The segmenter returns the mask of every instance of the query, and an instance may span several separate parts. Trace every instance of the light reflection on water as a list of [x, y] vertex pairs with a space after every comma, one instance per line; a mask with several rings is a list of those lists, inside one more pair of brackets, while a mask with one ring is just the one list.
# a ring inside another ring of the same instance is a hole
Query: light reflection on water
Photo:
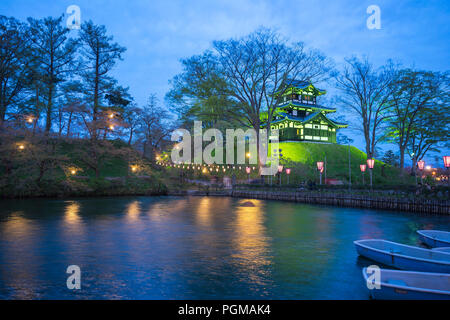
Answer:
[[[189, 299], [245, 298], [300, 299], [366, 299], [367, 295], [363, 288], [360, 269], [371, 262], [357, 257], [352, 242], [360, 238], [382, 238], [410, 244], [419, 244], [415, 231], [421, 228], [450, 229], [450, 219], [446, 217], [429, 217], [410, 214], [317, 206], [282, 202], [214, 197], [128, 197], [66, 200], [5, 200], [0, 202], [0, 299], [49, 299], [53, 298], [102, 299]], [[66, 289], [66, 267], [72, 264], [80, 265], [82, 272], [82, 290], [75, 292]]]

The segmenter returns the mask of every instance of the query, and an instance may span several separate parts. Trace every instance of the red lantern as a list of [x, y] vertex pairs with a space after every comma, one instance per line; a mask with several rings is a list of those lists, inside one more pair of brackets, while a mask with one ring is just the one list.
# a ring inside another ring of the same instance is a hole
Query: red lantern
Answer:
[[278, 167], [278, 171], [280, 174], [283, 170], [283, 167], [284, 166], [280, 165]]
[[424, 168], [425, 162], [422, 160], [421, 160], [417, 162], [418, 167], [421, 172]]
[[373, 169], [374, 165], [374, 159], [367, 159], [367, 164], [369, 168], [369, 169]]
[[450, 167], [450, 156], [443, 156], [444, 162], [445, 167], [448, 168]]
[[250, 174], [251, 170], [251, 168], [250, 167], [246, 167], [246, 173], [249, 174]]
[[291, 172], [291, 169], [289, 168], [286, 169], [286, 173], [288, 176]]
[[365, 164], [361, 164], [360, 167], [361, 172], [365, 172], [366, 170], [366, 165]]
[[323, 171], [324, 162], [320, 162], [322, 161], [318, 162], [317, 163], [317, 170], [321, 172]]

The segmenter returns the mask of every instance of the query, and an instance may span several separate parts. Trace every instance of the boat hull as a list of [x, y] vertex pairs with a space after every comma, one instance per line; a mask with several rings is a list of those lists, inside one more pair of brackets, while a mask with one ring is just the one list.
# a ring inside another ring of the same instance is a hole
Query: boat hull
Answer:
[[[450, 291], [431, 290], [422, 288], [418, 288], [403, 286], [398, 286], [386, 283], [382, 280], [379, 289], [367, 289], [370, 297], [377, 300], [450, 300]], [[414, 272], [415, 275], [418, 275], [430, 281], [437, 281], [432, 278], [436, 279], [438, 274], [431, 274]], [[383, 279], [385, 273], [397, 273], [407, 277], [410, 272], [386, 270], [381, 269], [382, 279]], [[367, 279], [366, 267], [363, 270], [363, 277], [366, 285]], [[449, 281], [449, 275], [438, 275], [444, 277], [443, 281]]]
[[426, 272], [445, 273], [450, 273], [450, 263], [441, 263], [437, 261], [425, 260], [416, 259], [415, 257], [410, 257], [393, 253], [378, 250], [374, 250], [365, 246], [362, 246], [355, 242], [355, 246], [358, 253], [360, 255], [385, 265], [405, 270], [410, 270]]
[[448, 295], [436, 294], [434, 293], [420, 292], [409, 289], [397, 289], [399, 288], [388, 287], [381, 285], [381, 289], [375, 289], [369, 290], [369, 295], [372, 299], [379, 300], [450, 300], [450, 296]]
[[419, 239], [424, 243], [430, 247], [434, 248], [439, 247], [448, 247], [450, 246], [450, 242], [445, 241], [438, 239], [430, 237], [422, 233], [418, 232], [419, 236]]

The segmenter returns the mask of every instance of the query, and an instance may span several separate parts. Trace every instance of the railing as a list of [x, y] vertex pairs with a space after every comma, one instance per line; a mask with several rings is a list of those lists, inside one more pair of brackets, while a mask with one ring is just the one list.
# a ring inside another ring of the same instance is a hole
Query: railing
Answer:
[[376, 209], [388, 210], [405, 211], [418, 213], [431, 214], [450, 215], [450, 201], [445, 200], [414, 198], [401, 198], [382, 196], [378, 196], [374, 193], [366, 195], [347, 193], [336, 193], [316, 191], [299, 191], [294, 189], [281, 191], [253, 190], [240, 190], [236, 188], [231, 192], [233, 197], [262, 199], [267, 200], [289, 201], [316, 204]]

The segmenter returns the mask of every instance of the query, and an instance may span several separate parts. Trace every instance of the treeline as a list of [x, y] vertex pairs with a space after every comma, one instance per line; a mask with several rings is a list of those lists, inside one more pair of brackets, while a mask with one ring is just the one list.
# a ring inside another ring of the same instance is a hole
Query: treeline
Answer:
[[[202, 120], [205, 126], [224, 129], [238, 126], [254, 128], [257, 132], [264, 123], [268, 129], [273, 120], [278, 100], [276, 93], [283, 87], [296, 80], [308, 81], [330, 88], [336, 88], [338, 93], [333, 106], [347, 110], [348, 120], [352, 129], [359, 130], [365, 140], [365, 151], [369, 158], [376, 156], [377, 146], [385, 142], [397, 144], [399, 152], [399, 166], [403, 169], [405, 162], [405, 155], [411, 156], [414, 168], [416, 162], [432, 151], [438, 152], [441, 147], [449, 148], [449, 72], [436, 72], [405, 68], [390, 61], [377, 68], [367, 58], [353, 57], [345, 59], [344, 65], [337, 65], [329, 58], [317, 50], [307, 47], [302, 43], [291, 43], [280, 34], [269, 29], [261, 28], [246, 36], [222, 41], [214, 41], [212, 49], [186, 59], [182, 60], [183, 71], [171, 80], [172, 88], [165, 97], [173, 111], [178, 114], [181, 124], [187, 128], [191, 127], [192, 120]], [[341, 141], [349, 142], [348, 138], [341, 136]]]
[[126, 48], [116, 43], [105, 27], [89, 21], [82, 24], [80, 30], [70, 30], [64, 25], [63, 16], [57, 18], [49, 17], [42, 19], [29, 18], [23, 22], [11, 17], [0, 16], [0, 127], [4, 135], [13, 129], [16, 135], [19, 129], [33, 136], [40, 135], [49, 137], [89, 139], [95, 141], [119, 138], [141, 150], [149, 157], [153, 157], [153, 150], [160, 147], [170, 129], [167, 123], [168, 113], [161, 110], [155, 95], [150, 95], [147, 105], [138, 106], [126, 87], [121, 86], [111, 73], [116, 64], [122, 60]]
[[[84, 22], [79, 30], [69, 30], [64, 24], [63, 17], [38, 19], [29, 18], [24, 22], [11, 17], [0, 16], [0, 197], [106, 194], [148, 193], [161, 192], [161, 185], [151, 168], [151, 163], [147, 159], [154, 160], [157, 151], [169, 143], [167, 138], [171, 130], [169, 115], [161, 108], [155, 95], [150, 93], [147, 105], [137, 105], [126, 87], [120, 85], [111, 72], [122, 59], [126, 49], [114, 41], [105, 28], [90, 21]], [[122, 177], [122, 180], [107, 180], [111, 177]], [[141, 176], [144, 180], [137, 179], [137, 175]]]

